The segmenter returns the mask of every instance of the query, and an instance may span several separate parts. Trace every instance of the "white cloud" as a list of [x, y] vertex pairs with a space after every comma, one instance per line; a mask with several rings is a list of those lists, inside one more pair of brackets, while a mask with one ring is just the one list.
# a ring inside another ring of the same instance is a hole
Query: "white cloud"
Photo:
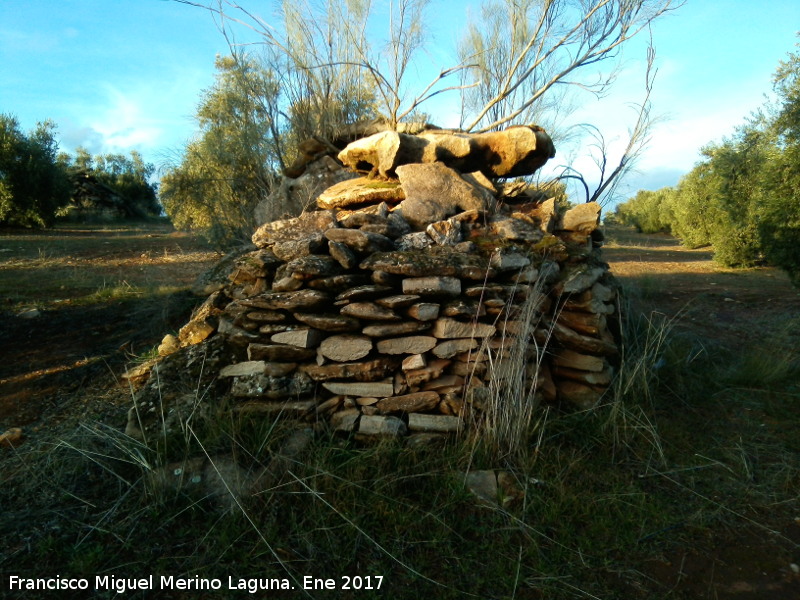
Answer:
[[106, 86], [107, 105], [90, 121], [89, 126], [102, 137], [104, 151], [125, 151], [132, 148], [155, 145], [164, 131], [158, 124], [153, 112], [148, 114], [146, 107], [146, 99], [140, 91], [134, 92], [125, 92], [110, 85]]

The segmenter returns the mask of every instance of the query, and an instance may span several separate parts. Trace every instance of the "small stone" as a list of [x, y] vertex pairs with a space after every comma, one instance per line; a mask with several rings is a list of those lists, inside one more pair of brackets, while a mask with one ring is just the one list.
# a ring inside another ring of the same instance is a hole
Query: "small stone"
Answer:
[[303, 287], [303, 282], [300, 280], [287, 275], [286, 277], [275, 278], [272, 284], [271, 289], [276, 292], [289, 292], [298, 290]]
[[337, 410], [341, 406], [343, 402], [344, 397], [340, 396], [334, 396], [323, 402], [316, 407], [316, 411], [317, 415], [321, 415], [330, 414]]
[[599, 225], [601, 209], [599, 205], [595, 202], [588, 202], [576, 206], [566, 211], [563, 216], [562, 221], [562, 228], [567, 231], [576, 231], [584, 234], [588, 234], [595, 230]]
[[438, 393], [434, 391], [425, 391], [403, 395], [385, 398], [377, 402], [377, 407], [381, 413], [385, 414], [399, 412], [419, 412], [431, 410], [439, 404], [440, 397]]
[[417, 295], [402, 294], [404, 295], [397, 295], [380, 298], [375, 300], [376, 304], [393, 310], [407, 307], [420, 300], [421, 296]]
[[170, 334], [165, 335], [157, 349], [159, 356], [167, 356], [176, 352], [180, 349], [180, 342], [176, 335]]
[[409, 386], [414, 387], [431, 380], [440, 377], [445, 369], [451, 364], [451, 361], [438, 359], [430, 361], [428, 365], [424, 368], [405, 371], [406, 382]]
[[269, 323], [282, 323], [286, 321], [288, 317], [286, 313], [275, 311], [251, 311], [246, 314], [247, 318], [253, 321]]
[[377, 252], [392, 250], [395, 248], [394, 242], [389, 238], [385, 236], [368, 232], [358, 229], [352, 229], [338, 228], [336, 229], [329, 229], [325, 234], [326, 238], [331, 241], [342, 243], [354, 252], [371, 254]]
[[322, 341], [318, 349], [319, 353], [326, 358], [339, 362], [349, 362], [356, 361], [364, 357], [371, 352], [373, 345], [372, 339], [366, 336], [351, 334], [345, 334], [331, 336]]
[[580, 265], [579, 267], [567, 272], [564, 277], [563, 281], [558, 287], [557, 292], [564, 294], [575, 294], [583, 292], [591, 287], [606, 273], [607, 269], [600, 267], [589, 267], [585, 265]]
[[369, 282], [368, 276], [363, 274], [351, 273], [316, 279], [307, 282], [307, 285], [313, 289], [337, 293], [354, 286], [362, 285]]
[[595, 407], [599, 402], [604, 392], [602, 391], [575, 381], [563, 380], [556, 383], [556, 387], [559, 398], [574, 405], [580, 409], [587, 410]]
[[485, 307], [480, 303], [476, 301], [466, 301], [461, 299], [457, 299], [444, 305], [442, 312], [443, 317], [455, 317], [469, 319], [471, 320], [485, 315]]
[[416, 355], [409, 356], [403, 359], [401, 367], [403, 371], [419, 369], [426, 367], [427, 361], [423, 355], [418, 354]]
[[208, 338], [216, 329], [213, 325], [203, 319], [190, 321], [180, 329], [178, 335], [181, 345], [194, 345], [199, 343]]
[[421, 250], [434, 245], [434, 242], [428, 234], [424, 231], [408, 233], [397, 238], [395, 242], [396, 249], [400, 251]]
[[[339, 294], [335, 299], [337, 301], [351, 301], [370, 300], [390, 292], [393, 288], [389, 286], [379, 285], [364, 285], [354, 287]], [[381, 306], [386, 306], [383, 304], [377, 303]]]
[[551, 323], [552, 333], [556, 340], [567, 348], [576, 351], [591, 354], [597, 354], [605, 356], [613, 356], [618, 354], [619, 350], [617, 346], [612, 342], [580, 334], [565, 326], [559, 323]]
[[380, 399], [373, 397], [362, 397], [356, 399], [356, 403], [360, 406], [370, 406], [376, 404]]
[[248, 361], [240, 363], [234, 364], [223, 367], [219, 372], [219, 377], [230, 377], [250, 375], [263, 374], [266, 364], [264, 361]]
[[362, 435], [395, 437], [404, 436], [407, 432], [407, 425], [400, 419], [395, 417], [362, 415], [359, 425], [358, 433]]
[[365, 177], [360, 177], [338, 183], [325, 190], [317, 199], [317, 205], [324, 209], [334, 209], [348, 207], [355, 207], [365, 204], [374, 204], [385, 203], [396, 204], [406, 197], [398, 182], [376, 180]]
[[455, 432], [459, 431], [463, 423], [460, 417], [440, 415], [433, 415], [417, 413], [410, 413], [408, 416], [408, 428], [410, 431], [429, 432]]
[[297, 372], [289, 376], [277, 377], [260, 374], [246, 375], [235, 377], [231, 390], [231, 396], [240, 397], [278, 399], [301, 396], [313, 392], [314, 384], [309, 376], [301, 372]]
[[446, 245], [453, 246], [462, 241], [461, 223], [454, 219], [448, 219], [448, 220], [436, 222], [428, 225], [425, 231], [432, 241], [438, 245], [442, 246]]
[[285, 273], [290, 276], [302, 280], [307, 280], [315, 278], [328, 277], [342, 273], [342, 267], [335, 259], [328, 255], [315, 255], [313, 254], [293, 259], [285, 264]]
[[295, 324], [279, 323], [270, 323], [262, 325], [258, 328], [259, 333], [269, 336], [271, 336], [274, 334], [292, 330], [301, 327]]
[[41, 316], [41, 311], [35, 308], [30, 308], [17, 313], [16, 316], [17, 318], [26, 319], [33, 319], [37, 318]]
[[384, 271], [377, 270], [372, 272], [370, 277], [373, 283], [381, 285], [387, 285], [395, 288], [399, 287], [402, 280], [401, 276], [394, 274], [388, 273]]
[[351, 270], [357, 267], [358, 263], [358, 259], [354, 252], [343, 243], [329, 240], [328, 245], [330, 256], [335, 259], [344, 269]]
[[413, 277], [404, 279], [402, 286], [404, 294], [415, 294], [423, 296], [438, 295], [442, 295], [457, 296], [461, 294], [461, 281], [453, 277], [444, 277], [431, 276], [427, 277]]
[[405, 335], [412, 333], [416, 333], [429, 330], [433, 324], [419, 321], [407, 321], [409, 322], [385, 323], [372, 324], [363, 328], [362, 333], [371, 337], [385, 337]]
[[436, 303], [418, 303], [409, 307], [406, 313], [409, 316], [420, 321], [431, 321], [438, 318], [440, 310], [440, 305]]
[[466, 339], [454, 339], [443, 342], [436, 346], [432, 351], [435, 356], [445, 359], [450, 358], [458, 354], [477, 348], [478, 344], [477, 340], [473, 338], [468, 338]]
[[248, 347], [248, 360], [262, 360], [274, 362], [292, 362], [308, 360], [316, 357], [316, 351], [312, 349], [299, 348], [294, 346], [290, 346], [277, 344], [265, 344], [251, 343]]
[[483, 281], [487, 276], [492, 278], [495, 274], [494, 269], [489, 266], [487, 259], [478, 254], [464, 254], [447, 245], [428, 249], [390, 252], [377, 252], [368, 257], [361, 262], [360, 268], [375, 271], [381, 271], [411, 277], [456, 277]]
[[372, 302], [354, 302], [343, 307], [340, 312], [344, 315], [367, 320], [389, 321], [401, 319], [398, 315], [391, 310]]
[[347, 210], [342, 210], [337, 213], [337, 218], [341, 226], [346, 228], [357, 229], [367, 225], [379, 225], [386, 224], [389, 213], [388, 205], [384, 202], [360, 209], [351, 211]]
[[[302, 248], [315, 245], [308, 240], [317, 240], [320, 245], [322, 241], [322, 233], [332, 227], [337, 227], [336, 219], [332, 211], [309, 211], [295, 218], [270, 222], [260, 226], [252, 236], [253, 243], [260, 248], [271, 246], [276, 256], [282, 260], [289, 260], [301, 255]], [[297, 244], [295, 252], [287, 257], [278, 253], [278, 246], [284, 243]], [[308, 254], [312, 252], [304, 252]]]
[[381, 382], [337, 382], [327, 381], [322, 383], [323, 387], [334, 394], [358, 397], [387, 397], [392, 395], [394, 390], [394, 383], [390, 380]]
[[306, 373], [315, 381], [326, 381], [334, 379], [349, 379], [357, 381], [371, 381], [382, 380], [391, 374], [397, 367], [398, 359], [391, 357], [380, 357], [373, 360], [363, 362], [335, 363], [324, 365], [305, 364], [300, 366], [299, 370]]
[[553, 364], [560, 367], [585, 371], [600, 372], [604, 370], [608, 364], [602, 357], [598, 356], [583, 354], [566, 349], [560, 349], [555, 354], [553, 358]]
[[291, 311], [300, 309], [309, 310], [326, 305], [330, 305], [331, 300], [331, 296], [323, 291], [305, 289], [295, 291], [283, 292], [270, 291], [248, 299], [241, 303], [251, 306], [268, 309], [285, 309]]
[[529, 257], [517, 252], [508, 252], [500, 250], [496, 250], [490, 257], [490, 265], [499, 271], [519, 270], [530, 265], [531, 261]]
[[495, 216], [491, 221], [488, 230], [489, 234], [507, 240], [523, 241], [529, 243], [534, 243], [538, 242], [544, 237], [544, 233], [539, 229], [533, 225], [523, 220], [502, 216]]
[[362, 327], [361, 322], [357, 319], [352, 317], [337, 315], [302, 313], [294, 313], [292, 317], [304, 324], [326, 332], [339, 333], [358, 331]]
[[283, 377], [293, 372], [297, 368], [297, 363], [267, 362], [265, 365], [263, 372], [265, 375], [273, 377]]
[[437, 344], [437, 339], [429, 336], [411, 336], [405, 337], [379, 340], [376, 345], [378, 352], [382, 354], [421, 354], [430, 350]]
[[352, 432], [355, 428], [358, 420], [361, 415], [360, 411], [357, 409], [347, 409], [333, 413], [331, 417], [330, 424], [334, 431]]
[[7, 447], [12, 448], [17, 446], [21, 442], [23, 435], [23, 429], [18, 427], [13, 427], [8, 429], [0, 435], [0, 447]]
[[466, 323], [449, 318], [440, 318], [435, 323], [432, 331], [432, 335], [440, 339], [461, 338], [482, 338], [494, 336], [497, 328], [493, 325], [475, 322]]
[[284, 240], [274, 243], [272, 250], [277, 258], [285, 262], [301, 256], [312, 254], [321, 250], [324, 246], [325, 239], [322, 233], [318, 232], [306, 234], [298, 240]]
[[451, 374], [442, 376], [425, 383], [423, 387], [424, 391], [434, 390], [442, 393], [446, 393], [452, 391], [457, 391], [463, 389], [464, 381], [463, 377]]
[[566, 367], [554, 366], [552, 370], [553, 374], [560, 379], [567, 379], [591, 386], [596, 386], [603, 387], [608, 386], [611, 382], [613, 374], [613, 370], [609, 367], [602, 371], [598, 372], [585, 371], [567, 368]]
[[285, 344], [302, 348], [316, 348], [323, 339], [323, 333], [319, 330], [309, 328], [305, 329], [300, 329], [278, 333], [271, 336], [271, 341], [275, 343]]
[[607, 320], [604, 314], [593, 313], [577, 312], [563, 310], [558, 313], [558, 322], [568, 327], [573, 330], [586, 335], [598, 336], [607, 330]]

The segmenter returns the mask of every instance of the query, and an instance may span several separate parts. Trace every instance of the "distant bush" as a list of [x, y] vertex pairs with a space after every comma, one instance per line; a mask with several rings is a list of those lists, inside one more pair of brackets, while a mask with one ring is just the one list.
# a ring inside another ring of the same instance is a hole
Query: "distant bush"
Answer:
[[618, 220], [643, 232], [670, 231], [688, 247], [713, 246], [715, 261], [726, 266], [749, 266], [766, 263], [785, 269], [796, 286], [800, 284], [800, 196], [800, 54], [794, 53], [780, 65], [773, 79], [779, 102], [754, 115], [731, 136], [702, 150], [704, 160], [682, 178], [677, 188], [666, 188], [653, 192], [640, 191], [636, 196], [617, 208]]
[[616, 210], [616, 220], [621, 223], [635, 227], [639, 232], [646, 233], [670, 232], [672, 219], [670, 198], [674, 193], [673, 188], [664, 188], [657, 191], [640, 190], [635, 197], [618, 206]]
[[55, 136], [55, 125], [49, 121], [39, 123], [36, 128], [27, 135], [21, 131], [17, 119], [9, 115], [0, 115], [0, 224], [25, 227], [46, 226], [51, 224], [58, 209], [69, 201], [70, 185], [64, 165], [57, 158], [58, 146]]

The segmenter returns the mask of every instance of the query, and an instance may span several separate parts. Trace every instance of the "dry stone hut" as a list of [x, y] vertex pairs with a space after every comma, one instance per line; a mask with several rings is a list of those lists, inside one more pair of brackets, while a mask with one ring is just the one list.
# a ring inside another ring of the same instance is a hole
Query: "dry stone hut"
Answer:
[[[596, 404], [611, 382], [618, 349], [615, 334], [615, 288], [600, 255], [599, 206], [591, 202], [561, 212], [555, 202], [521, 183], [499, 184], [500, 179], [532, 174], [554, 155], [552, 141], [537, 127], [513, 127], [501, 132], [475, 135], [432, 130], [415, 135], [385, 131], [354, 142], [338, 154], [339, 163], [325, 156], [322, 170], [311, 168], [305, 176], [335, 182], [317, 195], [315, 205], [296, 218], [263, 223], [252, 236], [255, 248], [229, 261], [225, 280], [207, 283], [208, 299], [176, 337], [168, 336], [162, 346], [163, 359], [137, 395], [127, 429], [140, 434], [150, 423], [180, 419], [182, 405], [192, 402], [167, 384], [181, 375], [201, 379], [209, 397], [231, 399], [235, 411], [286, 415], [362, 436], [454, 432], [466, 427], [478, 427], [501, 402], [549, 402], [586, 408]], [[313, 180], [300, 187], [313, 190]]]

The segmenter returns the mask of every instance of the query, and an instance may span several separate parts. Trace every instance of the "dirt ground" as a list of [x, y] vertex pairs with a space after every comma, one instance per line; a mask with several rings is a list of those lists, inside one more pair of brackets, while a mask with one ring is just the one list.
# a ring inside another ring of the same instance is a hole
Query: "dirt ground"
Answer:
[[[714, 265], [710, 248], [690, 250], [682, 247], [676, 239], [666, 234], [642, 235], [628, 228], [608, 228], [603, 255], [620, 283], [638, 291], [637, 305], [640, 310], [665, 315], [677, 330], [687, 331], [708, 344], [731, 349], [769, 339], [775, 357], [800, 349], [800, 290], [792, 287], [785, 273], [777, 269], [764, 267], [736, 270]], [[796, 512], [788, 517], [778, 509], [773, 520], [733, 531], [718, 530], [712, 538], [700, 541], [693, 547], [670, 548], [659, 560], [642, 565], [642, 571], [679, 598], [726, 600], [797, 600], [800, 595], [800, 507], [795, 505]], [[743, 418], [739, 415], [723, 415], [710, 418]], [[765, 415], [751, 414], [747, 418], [769, 418]]]
[[120, 375], [161, 341], [162, 337], [181, 326], [198, 300], [188, 290], [195, 278], [220, 257], [195, 236], [173, 231], [167, 223], [143, 225], [65, 226], [45, 231], [0, 231], [0, 358], [0, 433], [11, 427], [22, 427], [27, 439], [57, 426], [62, 420], [107, 410], [109, 401], [123, 404], [129, 397]]
[[[162, 226], [142, 228], [63, 228], [47, 232], [0, 232], [0, 433], [11, 427], [22, 427], [27, 444], [88, 415], [122, 415], [131, 396], [120, 374], [186, 321], [193, 305], [200, 301], [187, 291], [193, 280], [219, 258], [200, 240]], [[604, 256], [621, 282], [638, 288], [643, 308], [673, 318], [677, 327], [689, 328], [714, 344], [737, 345], [761, 335], [777, 341], [775, 349], [800, 347], [800, 294], [780, 271], [768, 268], [733, 270], [714, 266], [709, 249], [686, 250], [668, 235], [641, 235], [626, 229], [609, 229]], [[762, 527], [726, 532], [693, 547], [666, 549], [661, 559], [641, 566], [641, 571], [676, 598], [699, 598], [741, 600], [797, 600], [800, 596], [800, 574], [794, 569], [800, 561], [800, 506], [795, 520], [770, 522], [771, 534]], [[38, 315], [27, 319], [21, 313], [36, 308]]]

